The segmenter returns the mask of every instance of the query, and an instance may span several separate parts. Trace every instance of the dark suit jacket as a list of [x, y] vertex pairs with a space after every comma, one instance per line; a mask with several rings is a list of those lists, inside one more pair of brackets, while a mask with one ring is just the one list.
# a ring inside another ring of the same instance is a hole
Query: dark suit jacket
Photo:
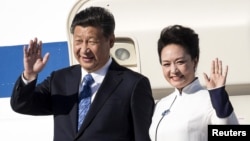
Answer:
[[154, 106], [154, 101], [149, 80], [144, 76], [119, 65], [113, 60], [113, 61], [99, 89], [81, 128], [77, 133], [77, 115], [79, 86], [81, 75], [81, 65], [76, 65], [56, 71], [52, 72], [48, 78], [36, 86], [36, 80], [25, 86], [20, 76], [16, 82], [11, 99], [11, 105], [13, 110], [19, 113], [33, 115], [54, 115], [54, 141], [150, 141], [148, 132], [151, 122]]

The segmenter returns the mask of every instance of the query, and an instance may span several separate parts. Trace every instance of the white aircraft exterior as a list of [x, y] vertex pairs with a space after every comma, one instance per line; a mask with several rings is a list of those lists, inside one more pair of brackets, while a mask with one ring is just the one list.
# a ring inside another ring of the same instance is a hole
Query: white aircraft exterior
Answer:
[[214, 0], [110, 0], [67, 0], [63, 1], [59, 0], [2, 0], [0, 3], [0, 15], [1, 19], [0, 32], [0, 109], [0, 141], [35, 141], [53, 141], [53, 116], [34, 116], [18, 114], [13, 111], [10, 106], [10, 98], [13, 87], [16, 80], [23, 70], [23, 45], [27, 45], [32, 38], [36, 37], [44, 42], [43, 53], [50, 52], [50, 58], [48, 63], [44, 70], [39, 75], [38, 82], [42, 81], [51, 71], [77, 63], [72, 54], [72, 38], [69, 32], [69, 27], [74, 16], [80, 10], [89, 6], [101, 6], [107, 8], [114, 14], [116, 21], [116, 42], [111, 51], [111, 55], [121, 64], [133, 70], [141, 73], [147, 76], [150, 80], [155, 100], [157, 100], [169, 94], [173, 89], [164, 79], [159, 62], [157, 51], [157, 42], [161, 29], [169, 25], [178, 24], [191, 27], [199, 34], [201, 51], [200, 56], [200, 60], [197, 72], [197, 76], [203, 80], [202, 72], [210, 73], [210, 64], [213, 59], [217, 57], [222, 60], [224, 64], [229, 66], [229, 70], [226, 87], [233, 105], [240, 124], [250, 124], [250, 112], [248, 108], [250, 105], [250, 0], [222, 0], [218, 1]]

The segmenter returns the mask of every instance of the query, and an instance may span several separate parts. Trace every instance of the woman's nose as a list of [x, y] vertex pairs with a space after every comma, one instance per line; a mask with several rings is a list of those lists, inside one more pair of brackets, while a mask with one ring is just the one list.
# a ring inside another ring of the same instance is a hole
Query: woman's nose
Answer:
[[179, 69], [175, 66], [177, 65], [172, 64], [171, 67], [171, 73], [176, 73], [178, 70]]

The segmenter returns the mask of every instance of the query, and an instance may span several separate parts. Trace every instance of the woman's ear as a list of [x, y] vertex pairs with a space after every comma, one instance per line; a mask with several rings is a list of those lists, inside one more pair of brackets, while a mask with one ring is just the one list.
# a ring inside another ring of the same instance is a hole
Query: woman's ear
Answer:
[[198, 70], [197, 69], [198, 63], [198, 59], [197, 56], [194, 60], [194, 71]]

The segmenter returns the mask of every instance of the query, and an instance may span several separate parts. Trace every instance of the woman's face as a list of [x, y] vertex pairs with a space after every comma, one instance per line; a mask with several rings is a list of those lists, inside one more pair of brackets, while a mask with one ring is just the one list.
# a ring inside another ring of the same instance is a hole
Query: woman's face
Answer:
[[197, 63], [197, 61], [196, 60], [192, 60], [190, 54], [189, 54], [185, 51], [183, 47], [177, 44], [168, 44], [162, 49], [161, 56], [162, 68], [165, 79], [174, 87], [180, 90], [184, 87], [186, 86], [194, 80], [195, 76], [195, 70]]

